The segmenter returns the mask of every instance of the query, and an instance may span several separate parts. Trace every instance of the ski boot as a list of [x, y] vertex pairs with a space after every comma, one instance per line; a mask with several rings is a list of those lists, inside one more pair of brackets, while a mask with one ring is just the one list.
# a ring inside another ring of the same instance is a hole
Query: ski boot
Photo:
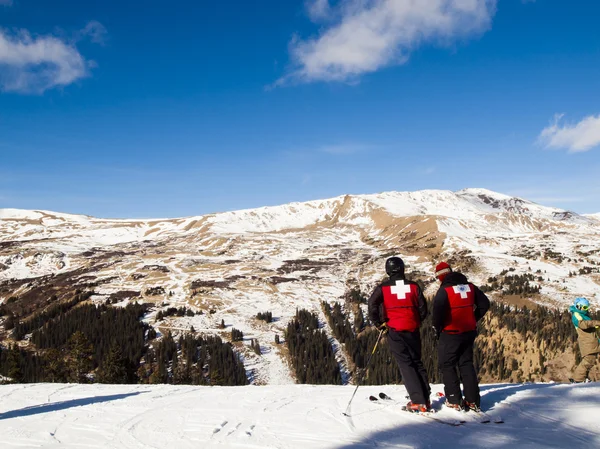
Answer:
[[429, 411], [429, 409], [426, 404], [415, 404], [411, 401], [410, 401], [406, 404], [405, 409], [406, 411], [414, 413], [425, 413]]
[[448, 401], [446, 401], [445, 404], [446, 407], [454, 410], [461, 411], [463, 410], [463, 405], [459, 404], [455, 404], [451, 403]]
[[467, 411], [471, 411], [479, 413], [481, 410], [479, 406], [475, 403], [467, 402], [469, 401], [464, 401], [463, 406], [464, 410]]

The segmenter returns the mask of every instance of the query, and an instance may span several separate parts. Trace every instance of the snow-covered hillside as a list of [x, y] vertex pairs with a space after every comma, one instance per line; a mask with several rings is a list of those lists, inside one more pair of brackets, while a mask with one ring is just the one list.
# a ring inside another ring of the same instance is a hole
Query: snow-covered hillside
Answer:
[[[432, 271], [439, 260], [449, 260], [480, 286], [503, 273], [532, 275], [532, 283], [540, 288], [540, 295], [525, 295], [524, 300], [562, 306], [583, 295], [600, 305], [600, 220], [482, 189], [468, 189], [456, 192], [433, 190], [352, 196], [177, 219], [135, 220], [112, 220], [44, 211], [0, 210], [0, 302], [16, 297], [23, 309], [35, 311], [46, 298], [65, 298], [77, 291], [94, 291], [93, 301], [124, 305], [133, 300], [156, 304], [156, 309], [145, 318], [161, 332], [194, 330], [228, 336], [233, 326], [246, 336], [241, 352], [255, 384], [284, 384], [293, 382], [273, 340], [282, 333], [298, 307], [321, 313], [321, 301], [337, 301], [352, 287], [367, 295], [384, 274], [384, 259], [393, 254], [403, 257], [410, 275], [424, 280], [428, 296], [437, 289], [432, 280]], [[198, 313], [193, 317], [169, 317], [156, 322], [157, 310], [184, 306]], [[270, 311], [276, 319], [268, 324], [255, 318], [257, 313]], [[258, 357], [247, 345], [253, 339], [260, 344], [263, 355]], [[501, 292], [496, 290], [489, 296], [500, 298]]]
[[[600, 409], [598, 402], [600, 387], [596, 384], [507, 384], [482, 386], [482, 407], [493, 418], [503, 417], [504, 424], [480, 424], [474, 417], [445, 409], [433, 416], [449, 423], [464, 419], [466, 423], [457, 427], [443, 424], [432, 419], [402, 412], [396, 402], [372, 403], [367, 398], [382, 391], [403, 404], [406, 392], [403, 386], [360, 387], [352, 404], [349, 418], [342, 414], [355, 388], [327, 386], [210, 387], [127, 385], [30, 384], [0, 386], [0, 441], [3, 449], [44, 448], [184, 449], [253, 448], [289, 449], [412, 448], [448, 449], [454, 447], [467, 448], [600, 448]], [[442, 406], [439, 399], [433, 406], [438, 409]], [[433, 393], [441, 391], [441, 387], [433, 386]]]

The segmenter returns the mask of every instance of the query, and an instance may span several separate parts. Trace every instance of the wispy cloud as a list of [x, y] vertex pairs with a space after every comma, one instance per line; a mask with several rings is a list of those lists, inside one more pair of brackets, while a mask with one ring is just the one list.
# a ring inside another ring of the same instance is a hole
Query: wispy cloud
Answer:
[[545, 148], [558, 149], [566, 149], [570, 152], [584, 152], [600, 145], [600, 115], [584, 117], [579, 123], [560, 125], [564, 114], [558, 114], [554, 118], [550, 125], [541, 131], [538, 140]]
[[314, 22], [330, 20], [317, 37], [305, 39], [294, 37], [290, 44], [291, 69], [287, 75], [277, 81], [276, 85], [322, 81], [337, 81], [350, 82], [355, 81], [363, 74], [376, 71], [386, 66], [402, 64], [407, 61], [412, 50], [425, 43], [450, 44], [460, 39], [480, 34], [489, 28], [496, 9], [496, 0], [340, 0], [334, 6], [326, 0], [308, 0], [307, 5], [309, 16]]
[[106, 28], [98, 21], [93, 20], [87, 23], [87, 24], [79, 33], [81, 39], [88, 37], [92, 43], [103, 45], [105, 44], [108, 38], [108, 33]]
[[560, 196], [538, 197], [533, 197], [527, 198], [531, 201], [539, 203], [553, 203], [558, 204], [563, 203], [584, 202], [590, 199], [586, 197], [568, 196]]
[[328, 0], [306, 0], [306, 8], [311, 19], [316, 22], [329, 18], [331, 15], [331, 8]]
[[423, 169], [422, 172], [425, 175], [431, 175], [435, 173], [436, 169], [435, 167], [427, 167]]
[[298, 161], [305, 160], [303, 161], [309, 160], [326, 155], [337, 156], [347, 156], [376, 151], [385, 148], [385, 145], [357, 143], [339, 143], [337, 144], [328, 144], [309, 146], [304, 148], [288, 149], [281, 152], [285, 157], [294, 159]]
[[90, 23], [76, 35], [75, 43], [59, 37], [51, 35], [43, 36], [33, 36], [26, 29], [13, 33], [0, 29], [0, 90], [7, 92], [14, 92], [32, 94], [40, 94], [49, 89], [69, 85], [89, 75], [89, 69], [94, 66], [94, 62], [85, 59], [76, 47], [76, 41], [86, 36], [93, 42], [100, 43], [106, 37], [106, 29], [99, 23], [94, 21]]
[[13, 0], [0, 0], [0, 6], [11, 6], [13, 4]]
[[319, 151], [325, 153], [333, 155], [347, 155], [359, 153], [375, 147], [363, 144], [338, 144], [336, 145], [327, 145], [320, 148]]
[[575, 209], [579, 209], [576, 205], [594, 201], [600, 191], [594, 184], [594, 180], [584, 177], [579, 185], [570, 179], [563, 179], [562, 183], [558, 184], [555, 178], [551, 180], [545, 179], [539, 179], [533, 180], [539, 187], [526, 187], [515, 189], [508, 189], [504, 192], [509, 195], [518, 197], [532, 201], [537, 203], [560, 207], [561, 205]]

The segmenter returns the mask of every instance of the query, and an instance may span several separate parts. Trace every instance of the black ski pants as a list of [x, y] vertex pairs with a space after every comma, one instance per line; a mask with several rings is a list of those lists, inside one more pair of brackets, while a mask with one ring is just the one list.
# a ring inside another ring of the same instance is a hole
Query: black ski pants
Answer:
[[388, 342], [390, 350], [394, 357], [397, 363], [401, 373], [402, 379], [411, 401], [416, 404], [425, 404], [429, 401], [430, 389], [427, 373], [421, 359], [421, 340], [419, 330], [413, 332], [389, 330], [388, 335]]
[[477, 332], [473, 331], [457, 334], [441, 333], [438, 346], [438, 359], [439, 367], [442, 372], [442, 377], [445, 389], [445, 394], [448, 401], [453, 404], [462, 404], [462, 397], [460, 385], [460, 381], [462, 380], [464, 391], [464, 399], [470, 403], [474, 403], [480, 406], [480, 393], [477, 376], [473, 363], [473, 347]]

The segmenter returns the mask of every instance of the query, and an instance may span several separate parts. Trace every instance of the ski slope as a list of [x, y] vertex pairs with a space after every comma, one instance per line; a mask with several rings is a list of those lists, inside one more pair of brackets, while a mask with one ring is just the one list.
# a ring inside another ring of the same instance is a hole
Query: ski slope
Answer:
[[[399, 405], [393, 402], [372, 403], [367, 398], [382, 391], [404, 403], [404, 386], [360, 387], [351, 407], [350, 418], [342, 414], [354, 390], [354, 386], [312, 386], [308, 385], [221, 387], [194, 387], [190, 386], [39, 384], [0, 386], [0, 447], [4, 449], [31, 448], [207, 449], [216, 448], [306, 449], [405, 448], [599, 448], [600, 442], [600, 385], [592, 383], [576, 385], [556, 384], [503, 384], [482, 386], [482, 407], [492, 416], [503, 416], [505, 424], [483, 424], [470, 420], [462, 426], [454, 427], [423, 417], [399, 411]], [[443, 409], [436, 417], [453, 420], [458, 412]], [[443, 391], [441, 386], [433, 386], [433, 392]]]

